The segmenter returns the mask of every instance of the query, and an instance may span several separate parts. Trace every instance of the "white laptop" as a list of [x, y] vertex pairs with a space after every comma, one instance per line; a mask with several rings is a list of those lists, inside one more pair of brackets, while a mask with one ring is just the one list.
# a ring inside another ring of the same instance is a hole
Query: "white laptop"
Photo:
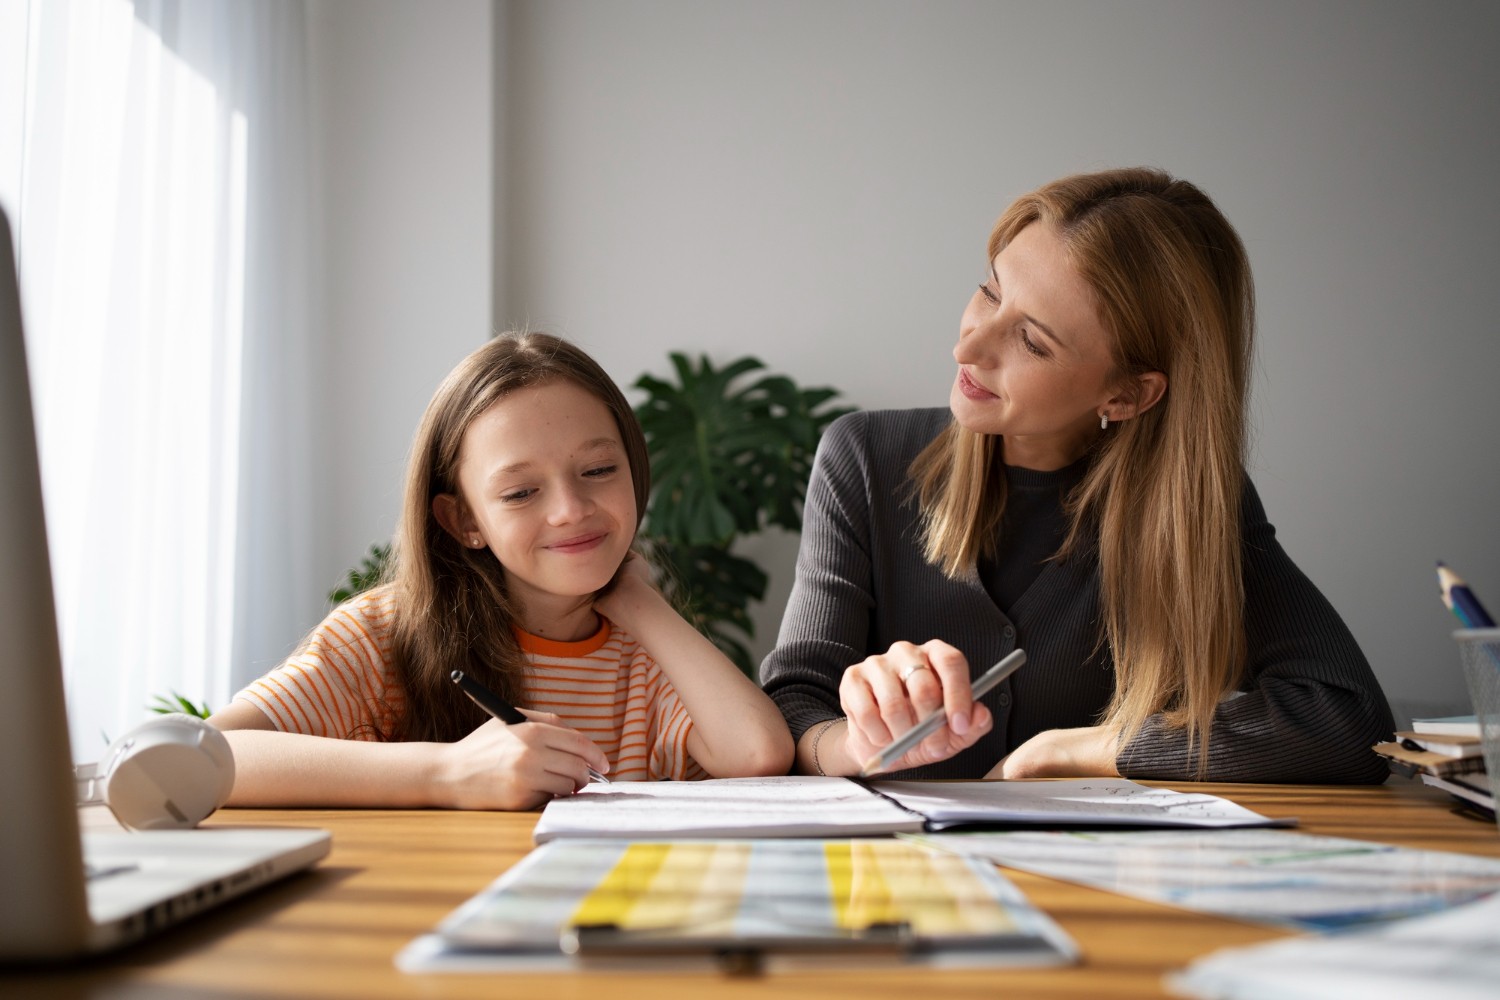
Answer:
[[70, 748], [11, 228], [0, 209], [0, 817], [0, 963], [56, 959], [120, 946], [266, 883], [311, 866], [329, 852], [330, 834], [316, 829], [226, 828], [140, 832], [111, 829], [81, 829]]

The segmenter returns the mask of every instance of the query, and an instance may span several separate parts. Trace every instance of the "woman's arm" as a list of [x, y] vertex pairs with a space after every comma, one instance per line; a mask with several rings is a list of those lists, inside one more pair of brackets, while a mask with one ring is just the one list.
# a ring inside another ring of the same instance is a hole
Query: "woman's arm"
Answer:
[[1117, 739], [1113, 731], [1103, 725], [1077, 728], [1047, 730], [1037, 734], [1003, 758], [986, 774], [986, 778], [1021, 779], [1060, 777], [1120, 776], [1116, 765]]
[[[840, 417], [827, 429], [818, 446], [805, 498], [795, 580], [783, 615], [776, 645], [761, 666], [761, 681], [781, 712], [798, 742], [797, 769], [804, 773], [817, 773], [811, 754], [812, 738], [830, 721], [844, 716], [838, 691], [845, 668], [864, 659], [871, 651], [866, 646], [875, 601], [870, 560], [863, 443], [865, 415], [857, 413]], [[823, 744], [839, 734], [830, 730], [819, 747], [825, 767], [829, 759]]]
[[604, 756], [590, 740], [544, 713], [527, 713], [534, 721], [510, 727], [491, 720], [455, 744], [357, 741], [278, 731], [266, 715], [248, 701], [235, 701], [208, 719], [225, 733], [234, 755], [236, 775], [229, 806], [311, 807], [438, 808], [519, 810], [535, 808], [553, 796], [570, 794], [587, 782], [587, 767], [608, 768]]
[[905, 770], [945, 760], [969, 746], [991, 730], [994, 720], [987, 706], [973, 701], [968, 662], [960, 651], [939, 639], [919, 645], [897, 641], [887, 652], [871, 656], [845, 670], [840, 687], [841, 705], [846, 717], [810, 726], [797, 745], [797, 766], [802, 773], [843, 776], [860, 775], [865, 764], [933, 711], [943, 709], [949, 722], [883, 770], [887, 772]]
[[[862, 412], [841, 417], [830, 426], [819, 445], [806, 496], [796, 575], [776, 646], [763, 665], [761, 678], [797, 737], [796, 770], [809, 774], [856, 775], [868, 758], [941, 704], [956, 724], [941, 729], [901, 760], [897, 770], [949, 759], [991, 731], [994, 721], [988, 709], [971, 701], [968, 660], [953, 645], [935, 640], [918, 643], [901, 640], [910, 633], [915, 641], [944, 633], [928, 612], [951, 594], [945, 589], [906, 593], [905, 574], [926, 565], [911, 541], [901, 494], [911, 457], [942, 428], [947, 414], [885, 413], [878, 446], [866, 437], [875, 416]], [[886, 551], [885, 567], [899, 579], [883, 581], [903, 593], [903, 600], [881, 603], [872, 551]], [[892, 634], [871, 652], [877, 614], [905, 616], [888, 621]], [[872, 493], [880, 495], [880, 509], [872, 509]], [[931, 669], [911, 671], [916, 662], [925, 662]]]
[[[1229, 693], [1217, 706], [1210, 740], [1206, 780], [1299, 783], [1380, 783], [1389, 775], [1386, 763], [1369, 749], [1375, 743], [1389, 738], [1394, 726], [1387, 701], [1360, 648], [1334, 608], [1282, 549], [1253, 486], [1247, 482], [1243, 507], [1243, 561], [1247, 655], [1246, 678], [1239, 691]], [[1127, 776], [1192, 781], [1198, 778], [1196, 747], [1189, 747], [1185, 731], [1171, 728], [1155, 716], [1117, 756], [1118, 770]]]
[[1099, 726], [1043, 731], [1021, 745], [992, 769], [989, 776], [1010, 778], [1109, 775], [1166, 780], [1305, 783], [1379, 783], [1389, 775], [1386, 764], [1368, 748], [1391, 734], [1393, 726], [1388, 704], [1359, 647], [1333, 607], [1282, 550], [1253, 486], [1247, 482], [1242, 510], [1247, 655], [1246, 676], [1240, 689], [1223, 697], [1214, 712], [1206, 773], [1199, 773], [1198, 745], [1190, 745], [1185, 729], [1169, 727], [1161, 716], [1150, 717], [1126, 747], [1118, 747], [1113, 732]]
[[632, 635], [666, 674], [694, 725], [687, 739], [688, 753], [715, 778], [786, 774], [792, 765], [793, 745], [785, 720], [767, 695], [696, 629], [679, 615], [650, 581], [644, 560], [631, 556], [610, 592], [595, 600], [596, 609]]
[[[1221, 700], [1214, 715], [1207, 780], [1304, 783], [1381, 783], [1388, 775], [1388, 765], [1369, 748], [1390, 735], [1394, 728], [1389, 705], [1360, 648], [1334, 608], [1280, 547], [1254, 486], [1247, 482], [1243, 510], [1247, 678], [1241, 689]], [[1185, 734], [1154, 719], [1118, 754], [1119, 771], [1132, 777], [1195, 779], [1197, 754], [1187, 746]]]

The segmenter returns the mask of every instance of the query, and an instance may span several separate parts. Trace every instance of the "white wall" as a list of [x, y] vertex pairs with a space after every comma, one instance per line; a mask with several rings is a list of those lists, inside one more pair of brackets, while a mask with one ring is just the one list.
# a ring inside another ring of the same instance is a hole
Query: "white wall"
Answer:
[[[316, 564], [330, 590], [375, 542], [390, 539], [398, 512], [406, 456], [417, 421], [442, 376], [492, 333], [495, 6], [489, 0], [310, 0], [309, 53], [321, 193], [324, 380], [316, 401], [321, 423], [307, 430], [324, 441], [321, 523]], [[326, 608], [309, 608], [310, 627]]]
[[[827, 0], [818, 3], [516, 2], [499, 7], [509, 45], [501, 95], [509, 125], [501, 141], [506, 257], [496, 273], [496, 324], [526, 323], [571, 337], [595, 353], [623, 385], [645, 370], [664, 372], [669, 349], [701, 350], [721, 361], [749, 351], [805, 384], [832, 384], [862, 407], [943, 405], [958, 315], [982, 269], [988, 226], [1013, 197], [1063, 173], [1136, 163], [1160, 165], [1205, 187], [1241, 230], [1257, 273], [1261, 322], [1252, 472], [1284, 544], [1347, 619], [1400, 713], [1459, 708], [1465, 696], [1447, 615], [1436, 595], [1432, 561], [1444, 557], [1500, 606], [1500, 439], [1496, 384], [1500, 363], [1496, 107], [1500, 8], [1486, 2], [1425, 5], [1366, 0], [1276, 5], [1138, 0], [1126, 3], [921, 3]], [[770, 545], [774, 595], [762, 615], [761, 651], [769, 646], [790, 575], [790, 544]], [[405, 427], [394, 412], [362, 449]], [[420, 363], [442, 368], [441, 351], [424, 351]]]

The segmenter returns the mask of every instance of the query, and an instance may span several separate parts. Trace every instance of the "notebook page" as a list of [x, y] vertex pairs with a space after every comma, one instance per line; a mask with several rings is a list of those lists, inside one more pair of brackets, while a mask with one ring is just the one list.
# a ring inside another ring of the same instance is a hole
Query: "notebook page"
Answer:
[[1234, 827], [1284, 825], [1218, 796], [1148, 787], [1120, 777], [1032, 781], [926, 782], [914, 781], [871, 781], [870, 787], [929, 819], [929, 829], [968, 823], [1202, 827]]
[[555, 798], [546, 805], [534, 832], [534, 843], [541, 844], [559, 837], [596, 837], [600, 838], [830, 836], [921, 831], [923, 818], [845, 778], [810, 776], [779, 776], [763, 778], [739, 778], [687, 781], [591, 783], [572, 796]]

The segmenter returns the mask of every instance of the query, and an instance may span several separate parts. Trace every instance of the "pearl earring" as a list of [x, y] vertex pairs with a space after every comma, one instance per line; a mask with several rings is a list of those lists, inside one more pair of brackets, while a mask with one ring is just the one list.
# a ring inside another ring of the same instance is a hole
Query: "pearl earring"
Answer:
[[476, 536], [470, 538], [471, 547], [477, 548], [482, 546], [482, 539]]
[[1102, 430], [1107, 429], [1108, 423], [1108, 418], [1107, 414], [1101, 413], [1101, 417], [1100, 428]]

